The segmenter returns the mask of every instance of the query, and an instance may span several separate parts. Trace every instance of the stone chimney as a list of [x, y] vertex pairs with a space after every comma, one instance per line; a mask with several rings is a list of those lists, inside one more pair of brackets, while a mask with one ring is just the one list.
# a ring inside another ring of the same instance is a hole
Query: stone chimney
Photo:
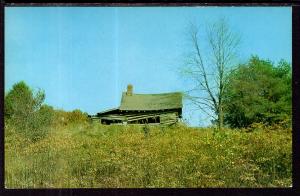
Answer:
[[127, 86], [127, 90], [126, 95], [131, 96], [132, 96], [133, 92], [133, 85], [129, 84]]

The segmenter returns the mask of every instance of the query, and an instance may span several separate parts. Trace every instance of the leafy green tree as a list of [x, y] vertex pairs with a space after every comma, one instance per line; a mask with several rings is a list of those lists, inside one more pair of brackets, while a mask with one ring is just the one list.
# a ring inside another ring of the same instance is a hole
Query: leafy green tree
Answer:
[[246, 64], [239, 65], [237, 69], [230, 74], [228, 78], [228, 87], [225, 92], [224, 101], [225, 107], [225, 115], [224, 117], [225, 123], [232, 127], [246, 127], [253, 123], [262, 122], [262, 123], [271, 124], [282, 122], [282, 121], [291, 119], [291, 92], [292, 94], [291, 85], [291, 66], [288, 62], [281, 60], [276, 67], [271, 61], [259, 59], [257, 56], [253, 56]]
[[25, 118], [40, 108], [45, 98], [45, 94], [43, 91], [39, 91], [35, 94], [33, 94], [33, 91], [28, 87], [24, 81], [22, 81], [13, 85], [12, 89], [5, 95], [5, 114], [6, 118], [10, 119], [11, 118]]
[[27, 84], [23, 80], [13, 85], [12, 89], [5, 95], [5, 117], [6, 123], [9, 123], [15, 126], [17, 131], [23, 134], [27, 137], [32, 140], [37, 140], [43, 137], [47, 134], [46, 126], [48, 126], [51, 122], [53, 112], [50, 110], [54, 110], [50, 106], [42, 105], [45, 98], [45, 94], [44, 91], [40, 90], [34, 93]]

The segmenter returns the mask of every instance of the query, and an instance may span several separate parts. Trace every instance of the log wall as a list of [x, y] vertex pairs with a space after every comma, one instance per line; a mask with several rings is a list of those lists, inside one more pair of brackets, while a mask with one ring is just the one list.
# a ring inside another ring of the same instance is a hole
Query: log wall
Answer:
[[157, 111], [153, 112], [124, 112], [116, 114], [107, 114], [99, 116], [95, 116], [91, 117], [93, 121], [98, 121], [102, 123], [103, 124], [173, 124], [177, 122], [179, 118], [178, 112], [176, 111]]

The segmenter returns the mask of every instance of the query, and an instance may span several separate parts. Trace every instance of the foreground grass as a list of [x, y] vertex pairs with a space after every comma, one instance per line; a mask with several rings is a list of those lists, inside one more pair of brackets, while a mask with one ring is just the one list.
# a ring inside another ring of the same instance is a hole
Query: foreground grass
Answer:
[[291, 135], [291, 130], [257, 130], [249, 133], [231, 130], [227, 130], [223, 133], [216, 133], [211, 129], [198, 129], [181, 126], [169, 127], [156, 127], [144, 128], [140, 126], [102, 126], [98, 124], [86, 124], [82, 125], [70, 125], [62, 127], [53, 128], [48, 137], [34, 143], [28, 141], [21, 136], [15, 133], [13, 127], [7, 127], [5, 131], [5, 188], [45, 188], [118, 187], [245, 187], [286, 187], [292, 184], [291, 160], [292, 162]]

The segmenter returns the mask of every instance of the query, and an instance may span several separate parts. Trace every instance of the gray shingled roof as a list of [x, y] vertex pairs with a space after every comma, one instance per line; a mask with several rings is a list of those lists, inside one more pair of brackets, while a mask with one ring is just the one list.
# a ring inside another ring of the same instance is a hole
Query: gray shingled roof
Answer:
[[121, 104], [119, 108], [121, 110], [145, 110], [143, 111], [150, 110], [154, 110], [171, 109], [182, 108], [182, 94], [179, 92], [170, 93], [156, 94], [138, 94], [126, 95], [126, 92], [123, 92], [121, 102]]

